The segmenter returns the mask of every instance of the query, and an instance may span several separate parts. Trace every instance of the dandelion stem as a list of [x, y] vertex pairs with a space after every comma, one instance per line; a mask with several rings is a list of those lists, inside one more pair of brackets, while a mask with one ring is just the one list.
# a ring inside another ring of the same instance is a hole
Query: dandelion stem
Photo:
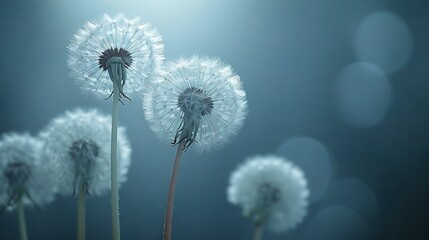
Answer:
[[185, 147], [186, 141], [181, 141], [178, 146], [175, 159], [174, 161], [173, 168], [170, 180], [169, 190], [168, 194], [167, 207], [164, 223], [164, 227], [163, 240], [171, 240], [172, 222], [174, 204], [175, 188], [177, 176], [181, 158], [183, 152]]
[[264, 224], [255, 224], [255, 226], [252, 240], [260, 240], [262, 239]]
[[120, 230], [119, 207], [119, 198], [118, 187], [117, 164], [117, 135], [118, 115], [119, 87], [115, 84], [113, 84], [114, 89], [113, 92], [112, 119], [111, 142], [111, 196], [112, 218], [112, 236], [113, 240], [120, 240]]
[[78, 199], [78, 203], [77, 222], [77, 239], [80, 240], [85, 240], [85, 211], [86, 213], [85, 204], [85, 191], [84, 184], [81, 183], [79, 188]]
[[20, 240], [26, 240], [28, 239], [27, 234], [26, 225], [25, 214], [24, 210], [23, 197], [21, 196], [19, 201], [18, 204], [18, 211], [17, 209], [18, 216], [19, 228]]

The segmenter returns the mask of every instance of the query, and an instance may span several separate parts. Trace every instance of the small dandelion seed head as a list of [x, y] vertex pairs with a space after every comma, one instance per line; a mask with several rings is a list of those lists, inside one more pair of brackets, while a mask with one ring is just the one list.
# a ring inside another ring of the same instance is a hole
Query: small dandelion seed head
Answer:
[[250, 218], [258, 224], [262, 224], [266, 223], [268, 229], [279, 232], [288, 230], [294, 227], [303, 220], [307, 212], [308, 198], [309, 193], [306, 180], [302, 171], [291, 163], [280, 157], [274, 156], [258, 156], [249, 159], [235, 171], [231, 175], [227, 192], [229, 202], [242, 207], [243, 215]]
[[[125, 94], [142, 91], [145, 83], [158, 76], [164, 60], [164, 49], [161, 36], [151, 24], [147, 23], [142, 23], [139, 18], [129, 19], [123, 15], [119, 15], [113, 18], [105, 14], [102, 18], [86, 22], [83, 28], [77, 31], [68, 47], [69, 52], [68, 65], [71, 70], [71, 76], [77, 80], [77, 82], [85, 92], [92, 93], [103, 98], [109, 97], [113, 90], [113, 83], [120, 87], [121, 97], [127, 97]], [[121, 78], [114, 82], [113, 77]], [[116, 62], [118, 65], [111, 64]]]
[[247, 100], [239, 77], [234, 73], [229, 65], [222, 63], [219, 59], [195, 56], [189, 59], [182, 59], [168, 64], [161, 77], [151, 82], [144, 94], [143, 106], [146, 118], [149, 122], [152, 129], [157, 133], [160, 138], [175, 143], [185, 141], [188, 148], [194, 142], [198, 150], [207, 150], [218, 147], [228, 142], [231, 137], [236, 134], [241, 127], [247, 114]]
[[47, 204], [53, 200], [55, 195], [56, 189], [53, 179], [49, 175], [50, 170], [50, 165], [44, 163], [42, 157], [42, 142], [38, 139], [31, 136], [27, 133], [23, 134], [11, 133], [3, 136], [0, 141], [0, 208], [14, 209], [18, 201], [23, 198], [24, 204], [40, 206]]
[[[100, 195], [110, 189], [110, 164], [111, 117], [103, 114], [94, 109], [87, 110], [79, 109], [75, 109], [64, 114], [52, 120], [51, 122], [40, 135], [45, 142], [44, 149], [44, 156], [47, 162], [55, 167], [53, 174], [58, 184], [59, 193], [67, 195], [75, 195], [79, 191], [79, 187], [82, 183], [87, 193], [91, 195]], [[118, 177], [119, 183], [125, 182], [130, 162], [131, 149], [123, 127], [118, 127]]]

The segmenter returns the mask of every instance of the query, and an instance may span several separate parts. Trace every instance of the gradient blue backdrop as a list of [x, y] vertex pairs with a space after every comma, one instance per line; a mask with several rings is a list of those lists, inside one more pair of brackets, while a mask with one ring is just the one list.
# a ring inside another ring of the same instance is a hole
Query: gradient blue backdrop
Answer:
[[[111, 103], [82, 94], [68, 74], [66, 48], [71, 37], [88, 19], [100, 17], [104, 12], [113, 15], [121, 12], [130, 17], [138, 16], [156, 26], [164, 39], [166, 58], [172, 60], [197, 54], [217, 56], [232, 65], [243, 81], [248, 97], [250, 113], [243, 128], [234, 140], [219, 151], [200, 154], [191, 150], [185, 153], [178, 178], [173, 233], [173, 239], [212, 239], [233, 240], [250, 239], [253, 225], [240, 215], [240, 209], [226, 202], [226, 189], [230, 172], [249, 155], [275, 153], [285, 139], [295, 136], [307, 136], [318, 140], [329, 149], [334, 166], [331, 182], [344, 177], [358, 178], [372, 190], [376, 199], [376, 208], [370, 216], [360, 213], [372, 239], [429, 239], [427, 224], [429, 196], [427, 192], [429, 144], [429, 67], [429, 6], [426, 1], [376, 0], [265, 0], [249, 0], [119, 1], [107, 0], [44, 1], [2, 0], [0, 4], [0, 74], [0, 132], [25, 131], [36, 134], [54, 117], [76, 107], [96, 107], [106, 113], [110, 112]], [[357, 27], [370, 14], [382, 10], [394, 12], [406, 22], [412, 34], [413, 48], [409, 61], [399, 70], [388, 75], [393, 93], [391, 103], [383, 119], [374, 126], [362, 129], [351, 126], [341, 119], [335, 96], [338, 75], [343, 68], [356, 59], [353, 43]], [[168, 143], [159, 141], [145, 121], [140, 99], [135, 96], [132, 102], [120, 107], [120, 123], [127, 127], [133, 150], [132, 162], [127, 181], [120, 190], [121, 226], [123, 239], [161, 239], [164, 211], [170, 172], [175, 151]], [[27, 211], [28, 231], [30, 239], [75, 239], [75, 200], [60, 196], [54, 203], [43, 209], [31, 209]], [[87, 202], [87, 239], [110, 239], [110, 199], [108, 195], [97, 198], [89, 198]], [[308, 239], [308, 224], [314, 214], [330, 204], [330, 197], [325, 196], [310, 206], [308, 215], [303, 224], [285, 234], [266, 233], [264, 240], [297, 239]], [[1, 213], [0, 218], [0, 240], [18, 239], [16, 215], [12, 213]], [[353, 197], [359, 199], [359, 192], [352, 192]]]

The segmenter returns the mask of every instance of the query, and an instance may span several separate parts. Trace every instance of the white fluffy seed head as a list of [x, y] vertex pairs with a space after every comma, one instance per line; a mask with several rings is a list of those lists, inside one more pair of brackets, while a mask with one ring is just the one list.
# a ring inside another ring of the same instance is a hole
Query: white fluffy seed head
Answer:
[[113, 90], [113, 85], [107, 70], [102, 67], [107, 63], [99, 59], [106, 51], [110, 51], [123, 49], [127, 56], [124, 59], [126, 63], [127, 76], [126, 81], [122, 89], [125, 94], [141, 91], [145, 82], [157, 76], [164, 60], [164, 48], [161, 35], [158, 32], [150, 23], [142, 23], [139, 18], [127, 19], [124, 15], [119, 15], [113, 18], [105, 14], [102, 18], [88, 22], [74, 35], [68, 48], [69, 52], [68, 65], [71, 70], [71, 76], [78, 80], [77, 82], [85, 92], [92, 93], [103, 98], [108, 97]]
[[[94, 109], [89, 110], [75, 109], [64, 114], [52, 120], [45, 130], [40, 134], [45, 143], [44, 148], [44, 155], [47, 162], [53, 166], [54, 172], [52, 173], [55, 178], [58, 185], [59, 192], [66, 195], [76, 194], [79, 189], [79, 185], [82, 181], [86, 181], [87, 192], [91, 195], [99, 195], [110, 189], [111, 169], [110, 149], [111, 143], [111, 117], [103, 114]], [[125, 182], [130, 163], [131, 148], [125, 132], [125, 127], [118, 127], [118, 179], [119, 183]], [[78, 165], [76, 158], [70, 153], [76, 152], [77, 144], [84, 142], [90, 143], [89, 147], [97, 150], [90, 163], [86, 165]]]
[[266, 223], [268, 229], [278, 232], [282, 231], [286, 231], [294, 227], [303, 220], [306, 214], [307, 210], [309, 192], [306, 180], [302, 171], [291, 163], [281, 157], [275, 156], [257, 156], [247, 160], [244, 164], [238, 167], [231, 175], [227, 191], [228, 201], [235, 205], [239, 205], [242, 209], [243, 215], [250, 218], [258, 224]]
[[42, 150], [42, 142], [38, 139], [31, 136], [27, 133], [23, 134], [12, 133], [3, 135], [0, 141], [0, 207], [7, 207], [11, 209], [15, 208], [16, 200], [11, 202], [13, 198], [22, 193], [24, 204], [42, 206], [51, 202], [54, 198], [56, 190], [54, 182], [49, 173], [51, 172], [51, 165], [41, 158]]
[[187, 136], [189, 141], [194, 142], [198, 150], [205, 150], [225, 144], [242, 126], [247, 113], [247, 105], [246, 94], [242, 87], [239, 76], [235, 74], [230, 66], [215, 58], [201, 57], [195, 56], [189, 59], [181, 59], [176, 62], [169, 63], [160, 78], [150, 84], [144, 94], [143, 106], [146, 118], [152, 129], [161, 139], [176, 142]]

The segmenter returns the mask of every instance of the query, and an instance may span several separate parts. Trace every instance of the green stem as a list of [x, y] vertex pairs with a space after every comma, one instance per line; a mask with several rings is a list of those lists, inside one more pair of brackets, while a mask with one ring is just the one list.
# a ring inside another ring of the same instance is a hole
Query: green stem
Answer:
[[118, 189], [117, 158], [117, 136], [118, 114], [118, 109], [119, 89], [117, 85], [113, 83], [114, 91], [113, 96], [112, 115], [112, 119], [111, 142], [111, 196], [112, 218], [112, 234], [113, 240], [120, 240], [120, 230], [119, 207], [119, 196]]
[[85, 189], [83, 184], [81, 182], [79, 189], [78, 200], [78, 204], [77, 223], [77, 239], [80, 240], [85, 240], [85, 211], [86, 213], [85, 204]]
[[173, 166], [172, 174], [171, 175], [168, 195], [167, 206], [164, 223], [164, 233], [163, 240], [170, 240], [171, 238], [172, 226], [172, 221], [174, 205], [175, 188], [178, 171], [182, 154], [183, 153], [186, 142], [187, 141], [181, 141], [179, 144]]
[[264, 224], [255, 224], [254, 232], [253, 235], [252, 240], [260, 240], [262, 239]]
[[18, 208], [17, 213], [18, 211], [18, 216], [19, 228], [20, 240], [26, 240], [28, 239], [27, 235], [26, 224], [24, 208], [23, 200], [23, 196], [21, 196], [19, 201], [18, 204]]

